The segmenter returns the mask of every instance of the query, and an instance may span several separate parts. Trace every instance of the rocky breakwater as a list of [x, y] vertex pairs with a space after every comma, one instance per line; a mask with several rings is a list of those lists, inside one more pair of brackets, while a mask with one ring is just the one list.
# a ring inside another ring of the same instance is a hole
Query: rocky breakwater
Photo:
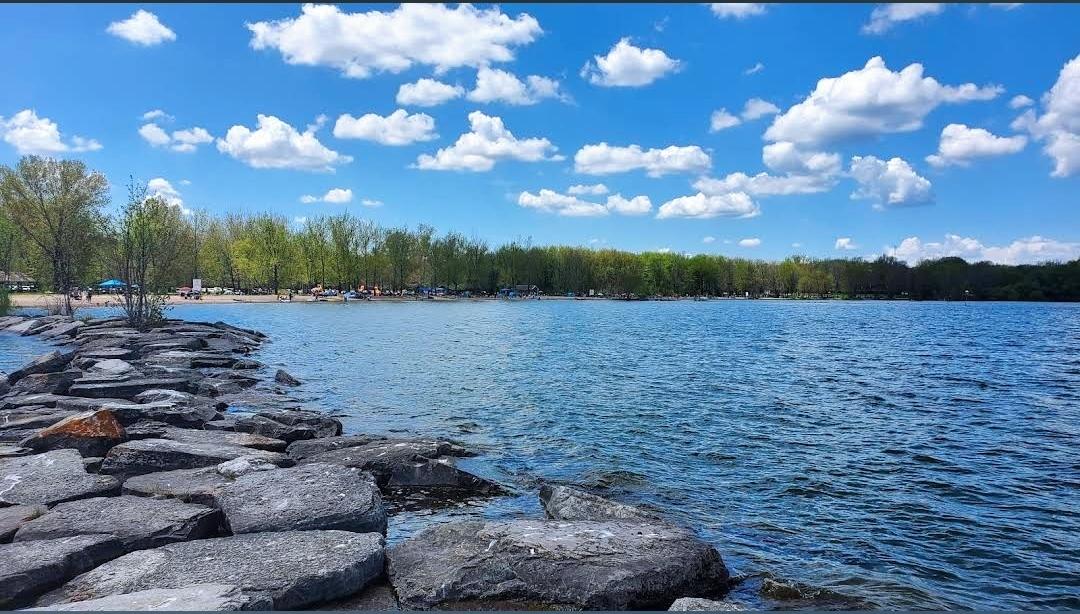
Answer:
[[59, 347], [0, 379], [0, 609], [31, 606], [62, 610], [233, 609], [297, 609], [321, 606], [428, 609], [445, 607], [596, 609], [666, 608], [679, 597], [716, 597], [727, 589], [728, 573], [718, 553], [687, 530], [642, 511], [566, 487], [545, 487], [541, 494], [547, 519], [452, 522], [431, 527], [389, 550], [383, 540], [398, 497], [427, 498], [434, 507], [448, 498], [505, 495], [506, 488], [457, 468], [454, 461], [470, 452], [450, 440], [342, 434], [341, 422], [289, 395], [303, 384], [282, 371], [273, 374], [250, 356], [266, 340], [263, 334], [222, 323], [170, 321], [149, 331], [133, 331], [120, 318], [84, 322], [61, 318], [0, 317], [0, 334], [40, 335]]

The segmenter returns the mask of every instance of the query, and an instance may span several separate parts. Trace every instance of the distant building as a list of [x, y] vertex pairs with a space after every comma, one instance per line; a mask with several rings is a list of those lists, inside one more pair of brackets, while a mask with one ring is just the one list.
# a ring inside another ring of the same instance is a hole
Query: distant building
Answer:
[[36, 289], [37, 285], [36, 281], [25, 274], [17, 272], [10, 272], [0, 271], [0, 283], [6, 286], [11, 290], [17, 290], [28, 291]]

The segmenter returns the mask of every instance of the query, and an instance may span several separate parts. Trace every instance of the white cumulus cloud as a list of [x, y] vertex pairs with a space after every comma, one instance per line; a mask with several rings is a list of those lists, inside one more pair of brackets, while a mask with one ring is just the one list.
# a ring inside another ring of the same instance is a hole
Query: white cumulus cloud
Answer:
[[841, 237], [837, 238], [834, 244], [834, 249], [839, 250], [853, 250], [858, 248], [850, 237]]
[[478, 110], [468, 115], [471, 131], [461, 135], [452, 146], [439, 149], [434, 156], [423, 154], [418, 157], [416, 167], [423, 170], [452, 170], [481, 172], [491, 170], [499, 159], [509, 159], [530, 162], [546, 160], [563, 160], [561, 156], [554, 155], [557, 149], [547, 138], [536, 138], [518, 139], [505, 126], [501, 118], [486, 115]]
[[607, 194], [609, 190], [605, 184], [593, 184], [587, 185], [583, 184], [571, 185], [567, 190], [567, 194], [580, 195], [602, 195]]
[[547, 189], [541, 189], [537, 194], [522, 192], [518, 198], [518, 204], [523, 207], [532, 208], [547, 212], [570, 217], [591, 217], [602, 216], [614, 213], [625, 215], [643, 215], [649, 213], [652, 207], [650, 199], [646, 196], [638, 196], [628, 199], [619, 194], [615, 194], [608, 197], [606, 203], [599, 203], [587, 201], [573, 195], [563, 194]]
[[741, 247], [752, 248], [760, 246], [762, 242], [760, 238], [745, 238], [738, 241], [738, 245]]
[[496, 7], [479, 9], [469, 4], [460, 4], [453, 8], [443, 4], [402, 4], [392, 11], [344, 12], [336, 6], [327, 4], [304, 4], [300, 17], [246, 24], [252, 33], [251, 46], [255, 49], [276, 49], [288, 64], [333, 67], [349, 78], [366, 78], [377, 72], [399, 73], [418, 64], [433, 67], [438, 75], [454, 68], [484, 66], [494, 62], [507, 62], [514, 59], [514, 48], [533, 42], [543, 32], [536, 19], [526, 14], [511, 17]]
[[743, 19], [752, 16], [760, 15], [765, 13], [766, 4], [762, 3], [711, 3], [709, 6], [714, 15], [721, 18], [726, 18]]
[[863, 33], [872, 34], [883, 34], [899, 23], [918, 19], [926, 16], [938, 14], [944, 10], [944, 5], [939, 3], [888, 3], [877, 6], [872, 12], [870, 20], [862, 29]]
[[867, 199], [873, 201], [876, 208], [927, 204], [933, 201], [934, 197], [930, 181], [918, 175], [906, 161], [897, 156], [885, 162], [873, 156], [854, 156], [851, 161], [849, 173], [858, 184], [857, 190], [850, 196], [854, 199]]
[[716, 132], [738, 125], [745, 121], [752, 121], [768, 115], [773, 115], [779, 113], [780, 109], [770, 102], [757, 98], [751, 98], [746, 102], [742, 111], [739, 116], [733, 115], [724, 108], [714, 111], [710, 120], [710, 132]]
[[586, 63], [579, 74], [595, 85], [610, 87], [638, 87], [648, 85], [668, 74], [680, 70], [682, 64], [677, 60], [673, 59], [660, 49], [638, 48], [631, 43], [629, 38], [623, 38], [615, 44], [606, 56], [594, 56], [593, 60]]
[[836, 184], [836, 180], [842, 169], [840, 156], [835, 153], [802, 150], [787, 141], [765, 145], [762, 155], [763, 164], [776, 174], [765, 172], [751, 175], [741, 172], [734, 172], [723, 178], [702, 177], [693, 184], [694, 188], [708, 195], [741, 192], [757, 197], [821, 193], [829, 190]]
[[728, 112], [726, 108], [722, 108], [712, 112], [710, 119], [710, 132], [718, 132], [741, 124], [741, 120], [736, 116]]
[[698, 146], [671, 146], [661, 149], [653, 148], [646, 150], [637, 145], [624, 146], [612, 146], [604, 142], [597, 144], [585, 145], [574, 155], [575, 171], [584, 174], [601, 175], [643, 170], [652, 178], [674, 173], [700, 173], [708, 170], [711, 165], [711, 157]]
[[350, 156], [341, 154], [326, 147], [315, 136], [323, 121], [319, 121], [300, 132], [287, 123], [274, 116], [258, 114], [257, 119], [257, 128], [252, 130], [242, 125], [233, 125], [223, 138], [216, 139], [217, 148], [222, 152], [254, 168], [291, 169], [318, 172], [334, 172], [334, 167], [353, 161]]
[[482, 103], [501, 102], [512, 105], [526, 106], [535, 104], [546, 98], [566, 99], [561, 91], [559, 81], [536, 75], [528, 75], [524, 82], [511, 72], [485, 67], [478, 69], [475, 88], [467, 94], [467, 98], [472, 101]]
[[1043, 142], [1043, 152], [1054, 161], [1053, 177], [1066, 177], [1080, 173], [1080, 54], [1064, 65], [1060, 72], [1057, 80], [1049, 91], [1042, 98], [1043, 113], [1039, 116], [1033, 108], [1026, 111], [1011, 124], [1014, 129], [1028, 131], [1036, 139]]
[[125, 20], [110, 23], [106, 29], [108, 33], [138, 45], [145, 46], [152, 46], [176, 39], [176, 33], [160, 22], [155, 14], [139, 8], [132, 16]]
[[943, 241], [924, 241], [915, 236], [905, 238], [899, 245], [885, 248], [884, 253], [914, 265], [923, 260], [937, 259], [947, 257], [959, 257], [971, 262], [988, 261], [1000, 264], [1016, 265], [1021, 264], [1036, 264], [1050, 261], [1063, 262], [1070, 261], [1080, 258], [1080, 243], [1060, 241], [1036, 235], [1018, 239], [1006, 245], [997, 246], [987, 245], [976, 239], [955, 234], [946, 234]]
[[334, 204], [345, 204], [353, 201], [353, 193], [351, 189], [336, 188], [332, 188], [322, 196], [305, 195], [300, 198], [300, 202], [307, 204], [322, 202]]
[[982, 128], [971, 128], [963, 124], [954, 124], [946, 125], [941, 134], [938, 152], [926, 157], [927, 162], [936, 167], [954, 165], [967, 166], [973, 158], [1006, 155], [1019, 152], [1026, 146], [1027, 138], [1022, 135], [1007, 137], [997, 136]]
[[161, 109], [153, 109], [142, 114], [141, 119], [144, 121], [152, 121], [158, 119], [169, 121], [174, 118]]
[[848, 72], [838, 77], [821, 79], [812, 93], [805, 99], [775, 118], [765, 134], [766, 141], [789, 141], [806, 145], [819, 145], [853, 138], [914, 131], [922, 127], [924, 118], [939, 105], [992, 99], [1003, 91], [1001, 87], [994, 85], [980, 87], [970, 83], [954, 86], [943, 85], [931, 77], [924, 77], [922, 64], [913, 63], [898, 72], [890, 70], [881, 57], [873, 57], [860, 69]]
[[342, 139], [360, 139], [373, 141], [386, 145], [399, 146], [436, 139], [439, 135], [435, 133], [435, 119], [424, 113], [410, 114], [403, 109], [399, 109], [385, 117], [372, 113], [356, 118], [346, 113], [338, 117], [333, 130], [333, 136]]
[[174, 131], [170, 134], [154, 122], [150, 122], [140, 127], [138, 131], [141, 137], [154, 147], [168, 147], [174, 151], [185, 153], [191, 153], [196, 151], [199, 145], [209, 143], [214, 140], [212, 135], [202, 127], [195, 127]]
[[97, 140], [72, 135], [68, 142], [64, 141], [59, 126], [47, 117], [39, 117], [34, 109], [25, 109], [6, 119], [0, 116], [0, 134], [5, 142], [13, 146], [19, 155], [36, 154], [51, 154], [67, 152], [99, 151], [103, 147]]
[[1009, 107], [1013, 109], [1018, 109], [1023, 108], [1034, 105], [1034, 100], [1027, 96], [1023, 95], [1017, 95], [1012, 98], [1009, 103]]
[[400, 85], [396, 98], [396, 102], [401, 105], [428, 107], [436, 106], [465, 95], [465, 89], [458, 85], [452, 85], [428, 78], [422, 78], [414, 83], [408, 83]]
[[658, 208], [657, 219], [680, 218], [706, 219], [721, 217], [750, 218], [760, 214], [760, 209], [746, 193], [734, 192], [712, 195], [708, 195], [701, 192], [693, 195], [678, 197], [664, 203]]
[[159, 177], [151, 179], [147, 183], [147, 198], [159, 198], [167, 204], [180, 210], [183, 215], [189, 215], [193, 212], [184, 206], [184, 202], [180, 193], [169, 181], [164, 178]]

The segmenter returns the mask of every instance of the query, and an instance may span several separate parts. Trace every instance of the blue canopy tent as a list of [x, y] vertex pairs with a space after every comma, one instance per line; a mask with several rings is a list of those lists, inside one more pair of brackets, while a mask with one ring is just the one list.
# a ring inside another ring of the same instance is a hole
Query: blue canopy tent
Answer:
[[99, 288], [104, 290], [115, 289], [121, 288], [126, 286], [126, 284], [120, 280], [116, 279], [110, 279], [98, 284]]

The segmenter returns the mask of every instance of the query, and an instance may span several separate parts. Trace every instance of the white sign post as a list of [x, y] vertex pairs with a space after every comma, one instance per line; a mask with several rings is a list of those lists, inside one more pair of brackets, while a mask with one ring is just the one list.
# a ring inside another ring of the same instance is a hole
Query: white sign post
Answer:
[[192, 293], [201, 293], [202, 289], [202, 284], [201, 279], [193, 279], [192, 286]]

